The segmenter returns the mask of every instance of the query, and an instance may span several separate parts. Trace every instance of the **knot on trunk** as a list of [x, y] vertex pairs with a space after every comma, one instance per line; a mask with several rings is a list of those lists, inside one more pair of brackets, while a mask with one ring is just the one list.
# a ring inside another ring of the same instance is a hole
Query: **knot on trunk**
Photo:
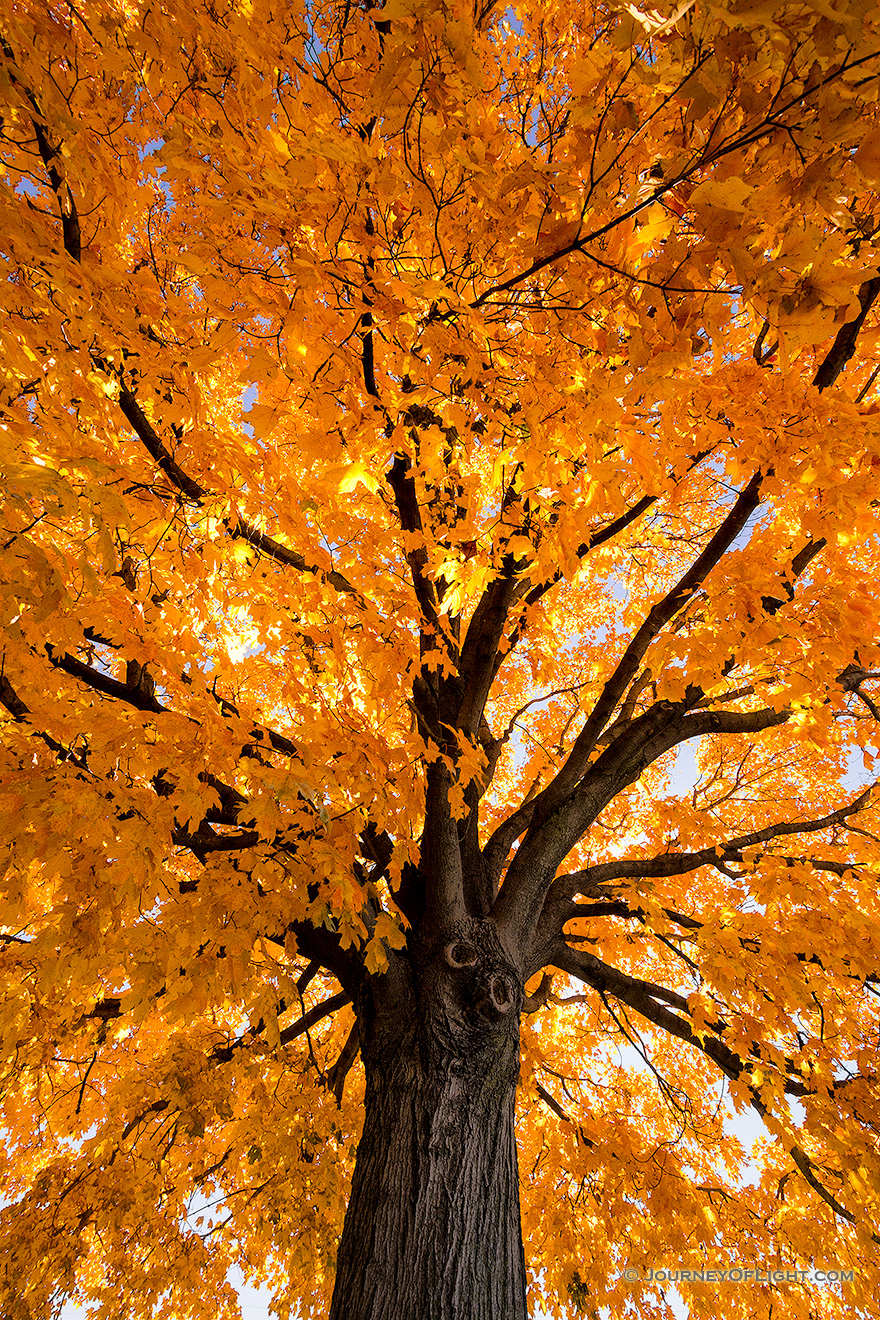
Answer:
[[470, 919], [447, 929], [434, 946], [421, 987], [421, 997], [432, 1037], [451, 1055], [463, 1059], [472, 1058], [486, 1048], [494, 1049], [511, 1033], [516, 1034], [523, 995], [521, 978], [500, 943], [494, 923], [488, 919]]
[[446, 945], [445, 953], [447, 961], [451, 967], [457, 968], [476, 965], [478, 958], [478, 952], [476, 947], [466, 940], [453, 940]]
[[500, 976], [495, 976], [490, 981], [488, 987], [489, 998], [494, 1008], [499, 1012], [505, 1012], [513, 1006], [513, 1000], [506, 979]]

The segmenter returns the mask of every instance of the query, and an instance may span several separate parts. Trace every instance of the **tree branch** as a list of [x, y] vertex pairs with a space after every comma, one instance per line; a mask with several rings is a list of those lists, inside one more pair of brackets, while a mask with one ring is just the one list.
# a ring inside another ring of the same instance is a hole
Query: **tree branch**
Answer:
[[697, 170], [706, 170], [727, 156], [743, 149], [762, 139], [779, 131], [781, 116], [819, 94], [823, 88], [832, 83], [846, 72], [877, 58], [876, 52], [851, 61], [846, 56], [840, 65], [805, 91], [802, 86], [796, 85], [790, 100], [775, 105], [764, 119], [729, 139], [713, 146], [710, 138], [705, 147], [695, 153], [689, 162], [671, 178], [661, 180], [648, 196], [644, 196], [600, 227], [587, 234], [578, 234], [568, 243], [543, 257], [536, 257], [527, 268], [485, 289], [471, 304], [471, 309], [477, 309], [499, 293], [507, 292], [547, 267], [577, 252], [590, 256], [585, 250], [588, 244], [595, 242], [618, 226], [630, 220], [661, 200], [668, 193], [693, 176]]
[[50, 661], [54, 667], [62, 670], [101, 694], [121, 701], [139, 710], [158, 714], [164, 712], [168, 709], [160, 703], [153, 693], [140, 684], [132, 684], [121, 682], [83, 662], [68, 653], [56, 653], [50, 644], [46, 644], [46, 650]]
[[[460, 671], [465, 691], [456, 726], [468, 732], [476, 729], [483, 715], [491, 686], [503, 662], [515, 648], [524, 631], [525, 611], [562, 580], [564, 575], [561, 569], [541, 584], [515, 583], [517, 564], [509, 556], [503, 573], [486, 588], [470, 620], [461, 652]], [[576, 548], [576, 557], [582, 560], [593, 550], [609, 541], [636, 522], [660, 497], [646, 494], [628, 510], [594, 533]], [[505, 626], [513, 605], [521, 605], [519, 618], [502, 653], [499, 648]], [[707, 450], [695, 455], [687, 470], [691, 471], [712, 451]]]
[[[394, 495], [401, 528], [405, 533], [420, 534], [423, 530], [421, 517], [409, 457], [397, 453], [386, 478]], [[437, 612], [437, 600], [434, 585], [426, 575], [425, 571], [428, 560], [427, 552], [423, 546], [415, 546], [405, 552], [416, 597], [424, 619], [439, 631]]]
[[[139, 438], [175, 489], [198, 505], [210, 494], [209, 490], [190, 477], [175, 460], [143, 412], [134, 394], [123, 386], [119, 398], [120, 408]], [[362, 610], [367, 607], [364, 599], [343, 575], [333, 570], [327, 571], [310, 562], [301, 554], [290, 549], [240, 518], [235, 524], [226, 523], [227, 534], [236, 539], [243, 539], [260, 552], [280, 563], [297, 571], [314, 573], [337, 591], [351, 596]]]
[[[636, 522], [661, 497], [653, 495], [645, 495], [628, 510], [592, 535], [590, 539], [577, 547], [576, 556], [580, 559], [585, 558], [591, 551], [617, 536], [622, 531]], [[563, 578], [561, 569], [544, 583], [536, 584], [525, 597], [525, 605], [532, 605]], [[691, 473], [712, 450], [704, 450], [697, 454], [689, 464], [686, 471]]]
[[35, 134], [38, 150], [51, 187], [57, 198], [62, 229], [63, 248], [74, 261], [81, 262], [81, 233], [77, 209], [71, 189], [60, 173], [56, 164], [61, 155], [60, 150], [51, 145], [45, 127], [46, 120], [36, 96], [24, 83], [18, 75], [14, 52], [5, 40], [0, 39], [0, 49], [10, 64], [9, 76], [12, 83], [18, 87], [34, 112], [30, 122]]
[[327, 1086], [336, 1099], [338, 1108], [341, 1106], [346, 1078], [357, 1057], [360, 1046], [358, 1023], [355, 1022], [343, 1046], [339, 1056], [327, 1074]]
[[[755, 733], [785, 722], [791, 717], [788, 710], [777, 711], [767, 708], [752, 712], [702, 710], [690, 715], [681, 714], [690, 705], [687, 697], [679, 703], [660, 702], [633, 721], [598, 758], [572, 792], [549, 813], [529, 819], [526, 835], [509, 866], [492, 912], [513, 947], [526, 958], [554, 872], [608, 804], [623, 789], [637, 780], [647, 766], [678, 743], [707, 734]], [[486, 849], [498, 847], [497, 839], [505, 836], [498, 829]], [[491, 855], [492, 866], [502, 866], [505, 860], [496, 853]], [[523, 818], [523, 807], [511, 819]]]
[[627, 647], [615, 670], [606, 683], [590, 715], [577, 738], [565, 763], [550, 784], [530, 802], [522, 806], [497, 829], [487, 845], [492, 865], [496, 864], [502, 849], [504, 857], [514, 839], [534, 821], [545, 819], [569, 796], [586, 768], [599, 736], [636, 675], [648, 648], [660, 632], [687, 603], [739, 534], [758, 505], [762, 476], [757, 472], [743, 490], [707, 545], [678, 583], [653, 607]]
[[[119, 397], [120, 409], [145, 447], [169, 481], [179, 492], [195, 503], [201, 503], [208, 494], [208, 489], [187, 475], [173, 457], [147, 418], [134, 394], [123, 385]], [[106, 371], [107, 364], [100, 364]]]
[[54, 752], [62, 762], [69, 761], [82, 770], [88, 769], [85, 759], [79, 754], [66, 747], [50, 735], [34, 725], [30, 710], [17, 694], [4, 674], [0, 674], [0, 703], [13, 717], [19, 723], [27, 723], [31, 725], [34, 735], [42, 740], [50, 750]]
[[851, 321], [845, 323], [839, 330], [829, 351], [817, 370], [813, 382], [814, 387], [820, 391], [824, 390], [834, 384], [854, 353], [858, 335], [872, 306], [880, 293], [880, 277], [874, 277], [861, 285], [858, 292], [860, 311]]
[[435, 759], [428, 764], [426, 773], [425, 822], [421, 845], [421, 871], [426, 883], [426, 917], [432, 931], [439, 932], [467, 917], [464, 895], [464, 883], [458, 825], [452, 815], [449, 802], [449, 791], [452, 781], [451, 772], [443, 760]]
[[[493, 890], [498, 885], [510, 848], [524, 832], [527, 837], [510, 867], [495, 908], [527, 938], [528, 920], [524, 912], [517, 915], [515, 899], [504, 892], [517, 890], [531, 865], [529, 912], [537, 925], [540, 907], [537, 898], [542, 883], [550, 887], [546, 870], [541, 881], [542, 859], [534, 835], [546, 820], [554, 839], [550, 853], [558, 866], [565, 857], [562, 847], [572, 848], [610, 799], [591, 791], [599, 787], [602, 775], [607, 773], [616, 793], [636, 779], [651, 761], [679, 742], [706, 733], [753, 733], [788, 721], [789, 711], [717, 712], [707, 722], [703, 689], [690, 685], [679, 703], [658, 702], [635, 719], [618, 720], [600, 741], [601, 726], [595, 708], [577, 741], [593, 742], [585, 756], [588, 769], [581, 783], [570, 789], [567, 810], [563, 809], [566, 799], [554, 806], [552, 792], [559, 776], [542, 792], [527, 800], [493, 832], [484, 849], [486, 873]], [[651, 618], [651, 611], [598, 700], [602, 702], [616, 678], [615, 704], [632, 689], [637, 666], [648, 647], [635, 644]], [[790, 575], [795, 581], [825, 545], [825, 540], [810, 541], [793, 557]], [[698, 566], [712, 546], [711, 542], [678, 585], [659, 605], [671, 610], [682, 583], [699, 574]], [[772, 614], [785, 603], [765, 596], [764, 607]], [[716, 541], [749, 487], [745, 488], [712, 541]], [[736, 522], [744, 522], [749, 515], [741, 509]], [[605, 748], [598, 759], [593, 759], [596, 747]], [[583, 739], [592, 723], [594, 731], [590, 739]], [[789, 599], [794, 598], [794, 590], [787, 582]], [[619, 679], [622, 672], [629, 680], [628, 686]], [[761, 480], [757, 473], [748, 486]], [[698, 713], [681, 718], [692, 709]], [[568, 761], [573, 762], [574, 747]]]
[[819, 831], [840, 823], [863, 809], [875, 788], [873, 784], [850, 802], [822, 818], [800, 822], [783, 822], [744, 834], [698, 851], [685, 853], [668, 852], [651, 858], [621, 859], [599, 864], [556, 879], [548, 895], [548, 903], [571, 900], [579, 893], [594, 895], [600, 885], [626, 878], [664, 877], [685, 874], [706, 865], [716, 865], [722, 857], [741, 863], [743, 850], [768, 842], [775, 838]]
[[546, 792], [546, 798], [540, 807], [541, 811], [549, 810], [566, 796], [583, 772], [600, 733], [637, 674], [648, 648], [662, 630], [686, 604], [743, 530], [758, 505], [762, 475], [759, 471], [749, 481], [704, 549], [684, 575], [666, 596], [654, 605], [630, 642], [616, 669], [606, 684], [589, 718], [577, 739], [564, 766]]
[[539, 1097], [560, 1120], [575, 1127], [582, 1143], [588, 1148], [594, 1148], [595, 1143], [585, 1135], [583, 1129], [566, 1111], [553, 1096], [541, 1083], [534, 1079], [534, 1086]]
[[[201, 504], [210, 493], [206, 487], [188, 475], [175, 459], [145, 414], [134, 392], [124, 384], [122, 368], [116, 370], [100, 356], [94, 355], [95, 366], [120, 380], [119, 407], [139, 439], [173, 487], [193, 503]], [[60, 151], [52, 147], [42, 124], [43, 117], [35, 97], [13, 72], [11, 76], [39, 117], [32, 120], [38, 148], [52, 188], [58, 198], [65, 249], [76, 262], [81, 261], [81, 240], [78, 213], [71, 189], [58, 173], [55, 163], [60, 157]], [[364, 601], [342, 575], [334, 572], [326, 573], [308, 563], [304, 558], [240, 520], [228, 534], [244, 539], [279, 562], [301, 571], [313, 572], [339, 591], [354, 596], [363, 609]], [[14, 68], [13, 51], [3, 41], [0, 47]], [[368, 338], [364, 336], [365, 370]], [[370, 337], [370, 361], [372, 349]]]
[[282, 564], [298, 571], [311, 573], [321, 578], [340, 593], [350, 595], [361, 610], [366, 608], [366, 602], [361, 595], [342, 574], [332, 570], [326, 571], [314, 564], [309, 563], [303, 555], [293, 550], [247, 523], [242, 518], [234, 525], [227, 524], [227, 531], [231, 538], [244, 540], [260, 552]]
[[504, 571], [484, 591], [471, 617], [462, 647], [459, 667], [463, 688], [462, 700], [458, 710], [457, 727], [469, 735], [476, 732], [483, 717], [491, 685], [500, 667], [499, 647], [510, 609], [517, 598], [516, 562], [509, 554], [505, 558]]
[[262, 838], [257, 830], [246, 830], [227, 835], [217, 834], [204, 820], [195, 834], [181, 827], [176, 828], [172, 835], [172, 841], [175, 845], [188, 848], [201, 859], [208, 853], [239, 851], [257, 846]]

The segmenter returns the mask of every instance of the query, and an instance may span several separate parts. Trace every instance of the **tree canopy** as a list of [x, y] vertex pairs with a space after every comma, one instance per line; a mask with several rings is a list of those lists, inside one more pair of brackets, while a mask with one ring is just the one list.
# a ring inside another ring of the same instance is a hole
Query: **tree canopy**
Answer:
[[[365, 1103], [364, 1032], [409, 1012], [403, 981], [433, 1005], [441, 960], [470, 1026], [522, 1015], [516, 1108], [523, 1232], [532, 1297], [551, 1315], [671, 1315], [663, 1285], [626, 1281], [624, 1268], [853, 1269], [853, 1282], [678, 1287], [694, 1316], [875, 1317], [880, 1211], [878, 687], [880, 8], [863, 0], [630, 0], [624, 3], [302, 0], [15, 0], [0, 18], [3, 274], [0, 740], [4, 878], [0, 892], [0, 1312], [14, 1320], [54, 1316], [67, 1296], [97, 1304], [96, 1316], [235, 1316], [229, 1266], [272, 1284], [280, 1317], [323, 1313], [329, 1298]], [[750, 1173], [731, 1116], [752, 1109], [767, 1125]]]

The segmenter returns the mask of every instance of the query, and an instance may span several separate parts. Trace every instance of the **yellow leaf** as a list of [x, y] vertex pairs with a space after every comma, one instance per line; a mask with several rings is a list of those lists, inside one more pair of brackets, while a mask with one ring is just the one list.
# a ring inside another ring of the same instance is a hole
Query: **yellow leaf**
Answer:
[[737, 213], [744, 213], [748, 208], [748, 203], [754, 191], [753, 187], [740, 178], [733, 177], [725, 180], [709, 179], [695, 188], [690, 197], [690, 203], [703, 204]]
[[346, 468], [339, 483], [339, 489], [341, 493], [348, 493], [355, 489], [359, 484], [363, 485], [372, 493], [376, 493], [379, 488], [379, 483], [372, 475], [362, 461], [355, 461]]

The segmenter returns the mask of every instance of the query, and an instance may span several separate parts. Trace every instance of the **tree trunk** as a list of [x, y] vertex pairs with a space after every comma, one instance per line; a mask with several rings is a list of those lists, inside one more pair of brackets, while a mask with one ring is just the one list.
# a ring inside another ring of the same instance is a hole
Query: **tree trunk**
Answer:
[[367, 1003], [359, 1011], [366, 1077], [366, 1114], [339, 1253], [330, 1320], [526, 1320], [525, 1270], [520, 1218], [518, 1169], [514, 1130], [514, 1103], [519, 1064], [518, 1020], [522, 994], [519, 978], [500, 950], [490, 922], [467, 922], [439, 942], [418, 985], [413, 984], [409, 961], [401, 959], [396, 972], [373, 982]]

